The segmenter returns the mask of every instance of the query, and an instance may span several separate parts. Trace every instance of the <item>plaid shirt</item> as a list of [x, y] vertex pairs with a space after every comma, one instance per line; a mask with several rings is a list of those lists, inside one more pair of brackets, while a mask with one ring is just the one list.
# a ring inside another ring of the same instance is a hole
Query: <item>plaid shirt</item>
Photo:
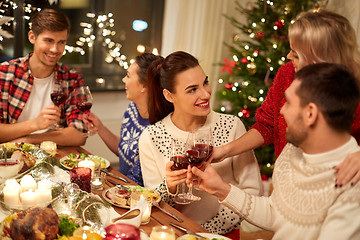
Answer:
[[[34, 80], [29, 67], [29, 60], [32, 54], [31, 53], [24, 57], [12, 60], [8, 62], [3, 62], [0, 66], [0, 123], [15, 123], [19, 117], [30, 95], [33, 86]], [[58, 63], [54, 68], [55, 74], [55, 84], [61, 84], [61, 81], [69, 81], [69, 95], [65, 103], [61, 108], [62, 110], [60, 122], [63, 126], [67, 126], [71, 125], [80, 131], [85, 132], [85, 127], [82, 121], [83, 113], [76, 108], [74, 96], [75, 96], [75, 89], [84, 84], [84, 80], [82, 75], [62, 64]]]

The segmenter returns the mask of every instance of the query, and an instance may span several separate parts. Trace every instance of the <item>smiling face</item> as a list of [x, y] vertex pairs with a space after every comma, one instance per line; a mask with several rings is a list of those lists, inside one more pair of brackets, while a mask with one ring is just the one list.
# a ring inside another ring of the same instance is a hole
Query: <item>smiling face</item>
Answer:
[[208, 115], [211, 111], [210, 106], [211, 88], [209, 84], [208, 78], [200, 66], [196, 66], [180, 73], [175, 76], [175, 88], [173, 93], [168, 92], [168, 96], [165, 96], [169, 101], [173, 103], [174, 107], [174, 115], [185, 117], [187, 116], [192, 117], [203, 117]]
[[299, 97], [296, 93], [296, 89], [300, 86], [301, 82], [295, 79], [293, 82], [285, 92], [285, 97], [286, 101], [282, 108], [280, 112], [284, 117], [287, 124], [286, 135], [286, 140], [296, 146], [299, 146], [307, 139], [308, 135], [304, 121], [303, 116], [303, 112], [304, 108], [301, 106]]
[[50, 68], [52, 69], [60, 59], [64, 52], [67, 39], [67, 30], [56, 32], [45, 30], [36, 36], [33, 31], [29, 31], [28, 37], [30, 42], [34, 45], [34, 52], [32, 56], [32, 61], [36, 64], [41, 64], [42, 67]]
[[129, 100], [135, 102], [139, 99], [139, 97], [144, 95], [146, 89], [142, 83], [140, 83], [140, 78], [138, 74], [138, 72], [140, 69], [137, 63], [135, 62], [128, 68], [126, 76], [121, 80], [125, 83], [125, 87], [128, 101]]

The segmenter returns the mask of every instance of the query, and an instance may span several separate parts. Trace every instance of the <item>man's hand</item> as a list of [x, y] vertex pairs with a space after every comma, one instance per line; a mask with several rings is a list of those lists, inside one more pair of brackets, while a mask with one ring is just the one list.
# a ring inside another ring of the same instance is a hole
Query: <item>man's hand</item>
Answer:
[[173, 161], [169, 161], [166, 165], [166, 182], [168, 190], [172, 193], [176, 193], [176, 191], [177, 185], [185, 181], [187, 176], [187, 170], [185, 169], [171, 171], [171, 165], [172, 167], [174, 163]]
[[38, 117], [34, 119], [36, 128], [38, 130], [46, 129], [47, 128], [51, 125], [58, 123], [60, 119], [61, 113], [61, 112], [60, 108], [54, 105], [49, 105], [51, 106], [47, 106], [43, 107]]
[[342, 163], [337, 166], [333, 168], [338, 171], [336, 178], [335, 186], [337, 187], [341, 187], [345, 185], [350, 182], [353, 186], [354, 185], [360, 180], [360, 151], [357, 152], [353, 153], [352, 153], [348, 155]]
[[226, 198], [230, 191], [231, 187], [228, 183], [224, 182], [220, 175], [214, 169], [209, 162], [205, 162], [200, 170], [196, 167], [189, 168], [188, 170], [186, 182], [188, 186], [195, 185], [202, 190], [207, 192], [212, 195], [217, 196], [221, 202]]

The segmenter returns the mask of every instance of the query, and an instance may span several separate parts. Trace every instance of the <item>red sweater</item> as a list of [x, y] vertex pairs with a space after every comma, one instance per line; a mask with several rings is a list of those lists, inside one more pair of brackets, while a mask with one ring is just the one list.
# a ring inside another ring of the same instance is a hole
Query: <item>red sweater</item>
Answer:
[[[274, 145], [276, 158], [280, 154], [287, 142], [285, 138], [286, 134], [286, 129], [287, 125], [284, 118], [280, 113], [280, 111], [285, 102], [284, 94], [286, 89], [288, 88], [294, 79], [294, 75], [295, 73], [293, 64], [290, 62], [281, 67], [278, 71], [274, 81], [273, 86], [269, 90], [267, 96], [265, 100], [262, 104], [260, 108], [258, 108], [255, 116], [257, 121], [251, 128], [257, 129], [264, 139], [264, 146], [273, 143]], [[352, 127], [351, 133], [356, 139], [359, 144], [360, 142], [360, 103], [356, 110], [355, 116]]]

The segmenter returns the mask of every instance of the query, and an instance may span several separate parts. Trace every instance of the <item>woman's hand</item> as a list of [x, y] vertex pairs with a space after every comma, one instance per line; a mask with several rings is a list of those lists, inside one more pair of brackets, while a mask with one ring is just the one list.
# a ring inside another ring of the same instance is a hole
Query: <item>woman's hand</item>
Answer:
[[355, 185], [360, 179], [360, 151], [357, 152], [353, 153], [352, 153], [348, 155], [342, 163], [334, 167], [334, 169], [338, 171], [337, 172], [336, 178], [335, 187], [341, 187], [347, 184], [347, 183], [351, 182], [351, 185]]
[[83, 122], [87, 125], [88, 129], [94, 131], [92, 132], [98, 133], [99, 130], [104, 126], [100, 119], [94, 114], [94, 113], [90, 112], [83, 118]]
[[213, 162], [214, 163], [223, 161], [226, 157], [226, 145], [222, 145], [224, 146], [215, 147], [214, 146], [213, 151], [209, 159], [210, 160], [206, 160], [209, 162]]
[[174, 171], [171, 170], [171, 165], [172, 167], [174, 163], [173, 161], [169, 161], [166, 165], [166, 181], [167, 187], [170, 193], [175, 194], [177, 189], [177, 185], [180, 183], [185, 181], [186, 179], [187, 173], [187, 169], [176, 170]]

